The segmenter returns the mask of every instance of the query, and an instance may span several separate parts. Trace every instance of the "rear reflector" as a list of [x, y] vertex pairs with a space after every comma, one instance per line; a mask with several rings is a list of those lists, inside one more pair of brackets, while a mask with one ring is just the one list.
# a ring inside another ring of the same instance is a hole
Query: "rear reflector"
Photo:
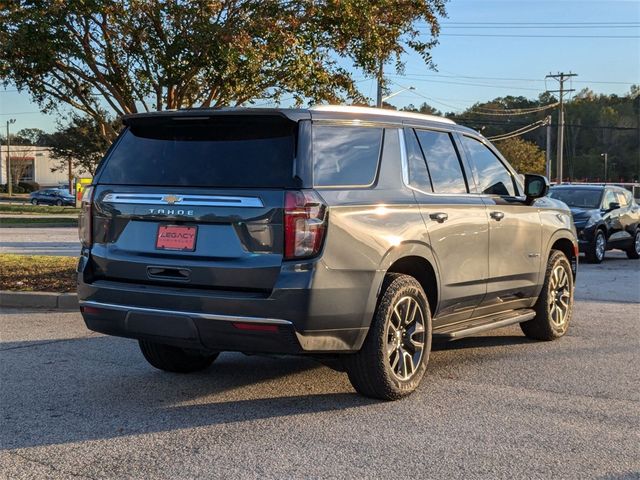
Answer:
[[233, 326], [237, 329], [242, 330], [253, 331], [274, 332], [278, 332], [278, 326], [276, 325], [261, 324], [251, 323], [247, 323], [233, 322]]
[[87, 307], [84, 306], [80, 307], [81, 312], [84, 313], [91, 315], [95, 315], [100, 314], [101, 310], [97, 308], [93, 307], [85, 306]]

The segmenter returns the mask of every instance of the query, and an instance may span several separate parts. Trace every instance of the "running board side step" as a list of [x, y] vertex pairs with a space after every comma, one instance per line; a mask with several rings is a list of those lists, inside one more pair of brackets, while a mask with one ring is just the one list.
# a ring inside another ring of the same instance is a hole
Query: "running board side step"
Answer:
[[447, 325], [433, 330], [433, 339], [446, 339], [450, 340], [457, 339], [473, 335], [490, 330], [499, 328], [531, 320], [536, 316], [536, 312], [531, 309], [518, 309], [510, 312], [487, 316], [452, 325]]

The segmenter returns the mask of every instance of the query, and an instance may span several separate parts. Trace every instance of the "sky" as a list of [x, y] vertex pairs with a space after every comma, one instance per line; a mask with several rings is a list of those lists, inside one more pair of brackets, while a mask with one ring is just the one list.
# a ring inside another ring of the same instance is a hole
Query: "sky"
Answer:
[[[418, 55], [406, 55], [405, 76], [398, 76], [391, 65], [386, 70], [392, 93], [408, 87], [414, 87], [395, 96], [388, 103], [401, 107], [411, 103], [417, 105], [426, 102], [442, 111], [461, 111], [479, 101], [487, 101], [500, 96], [518, 95], [536, 99], [546, 89], [557, 90], [557, 83], [551, 79], [545, 81], [545, 74], [561, 72], [578, 74], [567, 87], [578, 90], [586, 87], [597, 93], [625, 95], [633, 83], [640, 84], [640, 0], [451, 0], [447, 5], [448, 18], [441, 19], [442, 27], [439, 43], [431, 52], [438, 71], [428, 70]], [[46, 131], [54, 131], [61, 115], [43, 115], [25, 91], [21, 93], [10, 87], [7, 92], [0, 89], [0, 125], [4, 134], [5, 121], [10, 118], [17, 119], [10, 129], [17, 131], [23, 128], [39, 128]], [[361, 92], [375, 99], [375, 80], [364, 78], [362, 72], [353, 72]]]

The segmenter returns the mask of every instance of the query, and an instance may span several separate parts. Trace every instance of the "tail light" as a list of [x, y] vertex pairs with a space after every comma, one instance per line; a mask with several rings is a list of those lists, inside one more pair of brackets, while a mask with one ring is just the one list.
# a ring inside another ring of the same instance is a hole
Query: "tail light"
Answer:
[[285, 239], [284, 258], [288, 260], [293, 259], [309, 258], [318, 255], [322, 247], [327, 225], [327, 208], [320, 196], [312, 190], [303, 190], [301, 191], [286, 191], [285, 196], [284, 227]]
[[79, 239], [83, 247], [91, 248], [93, 242], [92, 227], [92, 216], [94, 186], [87, 186], [84, 190], [81, 200], [79, 220]]

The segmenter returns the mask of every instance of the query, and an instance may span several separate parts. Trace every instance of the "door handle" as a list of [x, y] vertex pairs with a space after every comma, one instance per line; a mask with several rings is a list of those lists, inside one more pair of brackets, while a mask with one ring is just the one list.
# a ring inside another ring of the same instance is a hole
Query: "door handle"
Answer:
[[433, 213], [428, 216], [433, 220], [437, 221], [438, 223], [442, 223], [446, 221], [448, 218], [448, 214], [443, 212], [436, 212], [438, 213]]
[[504, 213], [499, 211], [494, 211], [490, 213], [490, 217], [495, 220], [498, 221], [502, 220], [504, 217]]

